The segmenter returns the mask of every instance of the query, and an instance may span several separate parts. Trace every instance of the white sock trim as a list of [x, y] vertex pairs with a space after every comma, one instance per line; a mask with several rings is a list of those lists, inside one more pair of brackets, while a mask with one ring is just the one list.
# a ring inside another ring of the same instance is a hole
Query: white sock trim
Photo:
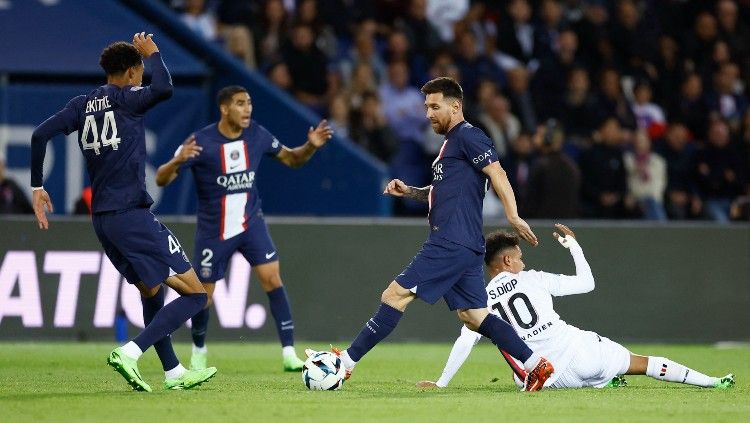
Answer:
[[282, 356], [283, 358], [292, 357], [297, 357], [295, 347], [293, 346], [286, 346], [282, 347]]
[[341, 352], [340, 357], [341, 358], [344, 365], [347, 369], [351, 369], [355, 367], [357, 363], [356, 361], [352, 360], [350, 356], [349, 355], [347, 350], [343, 350], [345, 351]]
[[121, 347], [124, 354], [130, 358], [138, 360], [143, 353], [137, 344], [131, 341]]
[[203, 353], [203, 354], [207, 353], [207, 348], [205, 345], [202, 347], [198, 347], [194, 345], [192, 347], [192, 352], [195, 353]]
[[533, 352], [531, 356], [523, 363], [524, 367], [527, 372], [531, 372], [536, 366], [539, 362], [541, 358], [541, 355], [536, 352]]
[[187, 369], [183, 367], [181, 363], [177, 363], [179, 364], [174, 368], [170, 370], [165, 371], [165, 379], [169, 380], [176, 379], [177, 379], [183, 376], [187, 371]]

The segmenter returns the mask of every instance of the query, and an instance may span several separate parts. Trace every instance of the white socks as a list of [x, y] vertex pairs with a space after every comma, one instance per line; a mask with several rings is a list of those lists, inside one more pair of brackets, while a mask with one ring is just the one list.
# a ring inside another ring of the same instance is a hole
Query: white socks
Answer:
[[719, 379], [705, 375], [692, 369], [663, 357], [655, 357], [649, 356], [646, 375], [655, 379], [664, 381], [681, 383], [704, 387], [712, 387]]
[[354, 368], [357, 363], [357, 362], [353, 361], [349, 355], [347, 350], [345, 350], [341, 352], [340, 357], [345, 367], [345, 368], [350, 370]]
[[531, 356], [523, 363], [524, 367], [527, 372], [531, 372], [536, 366], [539, 362], [542, 356], [537, 353], [538, 352], [533, 352]]
[[282, 347], [282, 354], [283, 358], [293, 357], [297, 357], [296, 352], [294, 346], [286, 346]]
[[188, 370], [181, 365], [183, 364], [179, 364], [174, 368], [170, 370], [166, 371], [165, 372], [165, 379], [169, 380], [172, 379], [177, 379], [183, 376], [187, 371]]
[[130, 358], [138, 360], [143, 353], [137, 344], [131, 341], [121, 347], [124, 354]]
[[194, 345], [192, 347], [192, 352], [195, 353], [203, 353], [203, 354], [207, 353], [207, 348], [205, 345], [202, 347], [198, 347]]

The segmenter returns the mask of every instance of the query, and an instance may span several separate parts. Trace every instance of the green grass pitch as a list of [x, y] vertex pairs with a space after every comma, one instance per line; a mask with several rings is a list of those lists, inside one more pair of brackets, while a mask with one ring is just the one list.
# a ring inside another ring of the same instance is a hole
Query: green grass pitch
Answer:
[[[307, 391], [298, 373], [282, 373], [279, 345], [275, 344], [239, 343], [210, 343], [210, 364], [219, 367], [218, 375], [207, 384], [191, 391], [165, 391], [161, 388], [163, 374], [153, 351], [148, 351], [140, 362], [140, 370], [154, 389], [153, 393], [132, 392], [120, 376], [105, 365], [106, 356], [115, 345], [103, 343], [0, 343], [0, 422], [198, 422], [378, 421], [418, 422], [609, 421], [741, 422], [750, 420], [750, 348], [717, 349], [709, 346], [628, 345], [634, 352], [665, 356], [711, 375], [720, 376], [732, 371], [736, 375], [737, 385], [729, 391], [717, 391], [676, 384], [661, 383], [643, 376], [629, 376], [629, 387], [609, 390], [546, 390], [533, 394], [518, 392], [510, 380], [510, 371], [490, 343], [484, 342], [478, 345], [449, 388], [437, 391], [417, 389], [413, 384], [420, 379], [436, 380], [450, 349], [450, 344], [399, 344], [386, 342], [375, 348], [358, 366], [352, 378], [337, 392]], [[189, 345], [177, 344], [176, 349], [184, 364], [189, 361]], [[326, 345], [298, 343], [299, 353], [306, 346], [323, 349]]]

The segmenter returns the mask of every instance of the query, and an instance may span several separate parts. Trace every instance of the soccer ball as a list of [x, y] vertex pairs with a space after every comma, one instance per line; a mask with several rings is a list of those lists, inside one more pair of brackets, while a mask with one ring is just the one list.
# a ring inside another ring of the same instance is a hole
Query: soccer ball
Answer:
[[325, 351], [317, 352], [307, 358], [303, 366], [302, 377], [303, 382], [308, 389], [313, 390], [337, 390], [343, 385], [345, 378], [346, 370], [340, 358], [333, 353]]

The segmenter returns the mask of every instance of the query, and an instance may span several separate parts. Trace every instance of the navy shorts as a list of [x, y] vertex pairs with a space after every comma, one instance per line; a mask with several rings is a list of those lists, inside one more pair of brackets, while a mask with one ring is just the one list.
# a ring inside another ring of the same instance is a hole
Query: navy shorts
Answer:
[[444, 298], [450, 310], [463, 309], [478, 309], [487, 307], [487, 296], [482, 265], [484, 255], [461, 245], [445, 240], [439, 241], [430, 239], [424, 243], [420, 250], [403, 272], [396, 277], [396, 282], [404, 288], [412, 290], [420, 298], [430, 304], [435, 304], [440, 297]]
[[221, 241], [218, 236], [208, 237], [197, 233], [193, 263], [198, 272], [199, 279], [204, 283], [213, 283], [223, 278], [225, 274], [229, 260], [235, 252], [240, 252], [252, 266], [278, 261], [278, 253], [268, 231], [267, 225], [262, 217], [255, 217], [248, 224], [248, 228], [243, 232], [231, 238]]
[[189, 261], [177, 239], [168, 228], [161, 224], [148, 208], [136, 208], [126, 210], [96, 214], [91, 217], [96, 234], [102, 245], [105, 253], [117, 270], [132, 284], [143, 282], [147, 287], [152, 288], [162, 283], [170, 276], [187, 272], [191, 267]]

